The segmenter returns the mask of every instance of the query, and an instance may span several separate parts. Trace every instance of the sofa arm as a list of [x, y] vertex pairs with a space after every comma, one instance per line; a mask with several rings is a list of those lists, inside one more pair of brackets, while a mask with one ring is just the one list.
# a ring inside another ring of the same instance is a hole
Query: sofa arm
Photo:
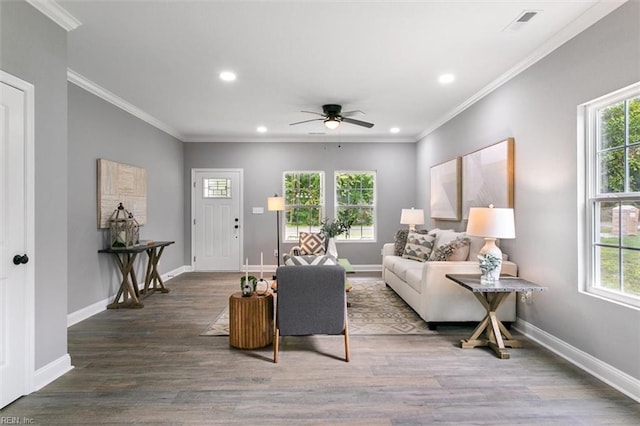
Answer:
[[385, 243], [383, 246], [382, 251], [381, 253], [383, 257], [386, 256], [394, 255], [395, 253], [395, 244], [393, 243]]

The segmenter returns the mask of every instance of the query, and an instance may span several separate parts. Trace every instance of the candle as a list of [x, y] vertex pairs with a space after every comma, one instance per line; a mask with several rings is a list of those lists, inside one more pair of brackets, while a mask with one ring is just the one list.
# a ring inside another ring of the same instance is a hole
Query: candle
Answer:
[[248, 284], [248, 258], [246, 258], [245, 265], [245, 284]]
[[261, 252], [260, 269], [260, 279], [262, 282], [263, 278], [263, 252]]

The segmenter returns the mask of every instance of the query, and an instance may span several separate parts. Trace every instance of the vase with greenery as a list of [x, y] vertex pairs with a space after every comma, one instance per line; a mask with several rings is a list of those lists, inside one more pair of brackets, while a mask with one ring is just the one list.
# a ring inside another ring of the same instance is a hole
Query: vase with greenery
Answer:
[[325, 237], [327, 246], [325, 251], [329, 254], [337, 258], [338, 256], [337, 249], [335, 243], [335, 237], [344, 234], [348, 234], [349, 231], [352, 225], [352, 221], [346, 221], [340, 218], [332, 220], [325, 218], [322, 223], [320, 231]]
[[502, 259], [495, 255], [490, 253], [485, 253], [483, 254], [479, 254], [477, 257], [479, 261], [479, 266], [482, 272], [481, 281], [482, 284], [491, 284], [499, 279], [499, 271], [502, 261]]

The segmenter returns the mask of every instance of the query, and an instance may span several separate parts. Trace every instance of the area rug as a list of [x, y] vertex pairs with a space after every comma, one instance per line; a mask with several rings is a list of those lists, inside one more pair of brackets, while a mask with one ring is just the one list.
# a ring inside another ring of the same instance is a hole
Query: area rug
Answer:
[[[353, 288], [348, 294], [348, 300], [350, 305], [348, 309], [349, 325], [349, 331], [351, 335], [409, 335], [413, 334], [424, 335], [437, 334], [437, 331], [429, 330], [426, 324], [393, 290], [389, 288], [380, 280], [349, 278]], [[201, 336], [229, 336], [229, 321], [228, 308], [225, 308], [207, 327]]]

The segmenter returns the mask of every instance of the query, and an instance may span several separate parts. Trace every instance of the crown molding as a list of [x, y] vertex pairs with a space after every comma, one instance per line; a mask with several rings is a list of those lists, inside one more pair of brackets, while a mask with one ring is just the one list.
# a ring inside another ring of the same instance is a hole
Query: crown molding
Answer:
[[446, 114], [417, 136], [418, 142], [440, 127], [515, 77], [557, 49], [571, 39], [628, 1], [629, 0], [617, 0], [615, 1], [600, 1], [591, 7], [575, 20], [557, 33], [530, 55], [493, 81], [462, 103]]
[[67, 71], [67, 80], [79, 87], [97, 96], [143, 121], [176, 138], [184, 142], [184, 136], [175, 129], [161, 121], [109, 91], [100, 86], [78, 73], [68, 68]]
[[57, 24], [68, 32], [74, 30], [79, 27], [82, 23], [54, 0], [25, 0], [35, 8]]
[[395, 137], [373, 136], [369, 137], [360, 135], [354, 136], [335, 136], [319, 135], [315, 136], [287, 135], [257, 135], [253, 137], [247, 136], [231, 136], [217, 135], [213, 136], [199, 135], [186, 135], [183, 140], [184, 142], [197, 143], [321, 143], [330, 144], [353, 143], [415, 143], [416, 139], [412, 137]]

